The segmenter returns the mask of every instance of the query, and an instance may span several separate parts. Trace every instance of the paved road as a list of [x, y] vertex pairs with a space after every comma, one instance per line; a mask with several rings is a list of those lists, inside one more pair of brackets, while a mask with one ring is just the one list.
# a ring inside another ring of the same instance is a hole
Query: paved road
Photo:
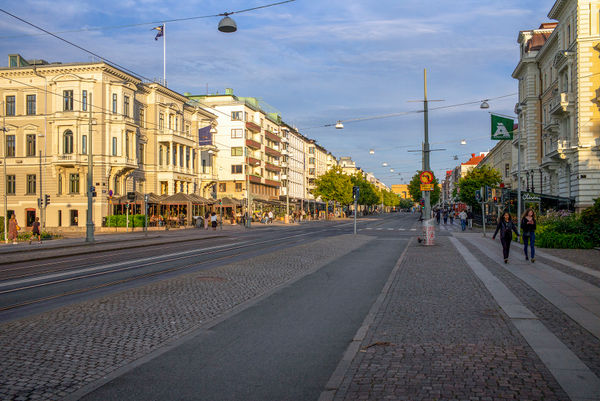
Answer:
[[[205, 391], [209, 399], [219, 399], [219, 394], [228, 394], [222, 399], [247, 399], [248, 385], [260, 377], [264, 386], [251, 389], [262, 399], [297, 399], [316, 398], [383, 285], [408, 239], [416, 234], [411, 229], [417, 220], [411, 215], [394, 214], [363, 220], [359, 225], [362, 235], [352, 236], [352, 222], [322, 222], [286, 228], [276, 227], [229, 234], [224, 238], [112, 252], [109, 266], [93, 253], [86, 258], [73, 256], [12, 266], [25, 269], [22, 277], [0, 281], [3, 290], [18, 289], [0, 295], [1, 306], [30, 301], [35, 303], [4, 311], [0, 328], [0, 353], [9, 356], [0, 362], [0, 399], [63, 399], [70, 394], [75, 399], [94, 389], [106, 377], [115, 379], [88, 397], [123, 399], [121, 386], [136, 388], [127, 399], [155, 399], [140, 390], [149, 387], [140, 383], [157, 383], [159, 376], [168, 390], [176, 382], [182, 398]], [[231, 386], [231, 377], [240, 377], [239, 386]], [[262, 300], [246, 310], [248, 302], [255, 302], [262, 296]], [[228, 318], [216, 325], [216, 320], [229, 313]], [[208, 378], [200, 386], [197, 375]], [[149, 360], [132, 371], [145, 357]], [[54, 271], [44, 272], [50, 262]], [[41, 286], [18, 290], [31, 284]], [[160, 364], [157, 371], [151, 364]]]

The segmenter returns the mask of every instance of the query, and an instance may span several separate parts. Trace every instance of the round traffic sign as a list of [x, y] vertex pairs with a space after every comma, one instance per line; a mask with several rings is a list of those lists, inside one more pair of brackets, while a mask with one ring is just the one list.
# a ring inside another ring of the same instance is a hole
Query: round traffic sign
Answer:
[[431, 184], [433, 181], [433, 173], [430, 171], [423, 171], [420, 175], [420, 180], [422, 184]]

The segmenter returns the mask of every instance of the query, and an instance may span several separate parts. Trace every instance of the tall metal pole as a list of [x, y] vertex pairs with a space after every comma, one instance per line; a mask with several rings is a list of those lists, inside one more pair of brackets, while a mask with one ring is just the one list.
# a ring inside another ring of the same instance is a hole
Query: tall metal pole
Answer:
[[87, 184], [87, 193], [88, 201], [86, 231], [86, 242], [94, 242], [94, 228], [92, 208], [93, 204], [92, 190], [93, 184], [93, 162], [92, 164], [93, 155], [92, 142], [93, 144], [92, 131], [92, 115], [91, 92], [88, 96], [89, 117], [88, 128], [88, 161]]
[[43, 215], [44, 215], [43, 210], [43, 206], [44, 200], [43, 191], [42, 160], [42, 151], [40, 148], [39, 153], [39, 170], [40, 184], [40, 188], [39, 205], [38, 205], [40, 209], [40, 220], [43, 221]]
[[2, 104], [3, 112], [3, 125], [2, 130], [4, 134], [4, 148], [3, 155], [4, 189], [4, 239], [6, 244], [8, 244], [7, 229], [7, 221], [8, 217], [7, 200], [8, 191], [7, 184], [6, 157], [7, 147], [7, 136], [6, 132], [5, 118], [6, 110], [4, 100], [0, 104]]
[[518, 166], [518, 197], [517, 208], [518, 206], [517, 217], [518, 231], [520, 234], [521, 226], [521, 204], [522, 200], [521, 189], [521, 147], [520, 145], [521, 141], [521, 130], [519, 127], [518, 148], [518, 158], [517, 162]]
[[[429, 149], [428, 126], [428, 111], [427, 88], [427, 72], [424, 68], [424, 132], [423, 155], [423, 167], [424, 171], [430, 171], [430, 153]], [[424, 221], [430, 219], [431, 215], [430, 191], [424, 191], [423, 196], [425, 205], [424, 216], [423, 215]]]
[[251, 227], [251, 219], [252, 217], [250, 207], [251, 203], [250, 196], [250, 182], [249, 178], [250, 170], [249, 172], [250, 166], [250, 164], [247, 155], [246, 172], [246, 179], [247, 205], [246, 212], [247, 216], [246, 221], [246, 227], [249, 228]]
[[163, 83], [165, 87], [167, 87], [166, 74], [166, 25], [167, 24], [163, 23]]

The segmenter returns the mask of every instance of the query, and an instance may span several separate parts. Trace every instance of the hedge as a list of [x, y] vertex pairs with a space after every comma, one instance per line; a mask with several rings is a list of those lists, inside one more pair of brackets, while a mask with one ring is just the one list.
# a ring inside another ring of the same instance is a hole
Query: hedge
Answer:
[[[127, 215], [111, 215], [106, 218], [106, 226], [115, 227], [127, 227]], [[137, 214], [135, 215], [129, 215], [129, 227], [144, 227], [145, 223], [145, 214]]]

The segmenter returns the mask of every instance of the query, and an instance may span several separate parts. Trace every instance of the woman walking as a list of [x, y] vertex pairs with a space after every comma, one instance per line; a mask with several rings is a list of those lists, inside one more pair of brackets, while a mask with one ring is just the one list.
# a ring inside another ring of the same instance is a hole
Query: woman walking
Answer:
[[530, 248], [531, 262], [534, 263], [535, 261], [535, 241], [536, 219], [535, 212], [530, 208], [524, 212], [521, 222], [521, 227], [523, 231], [522, 238], [523, 236], [524, 251], [526, 260], [529, 260], [528, 255], [528, 243], [530, 244]]
[[500, 230], [500, 239], [502, 244], [504, 261], [505, 264], [508, 263], [509, 252], [512, 239], [512, 232], [516, 232], [517, 238], [520, 235], [514, 223], [512, 222], [510, 214], [506, 210], [502, 216], [499, 220], [494, 234], [492, 239], [495, 239], [496, 235]]
[[13, 213], [9, 220], [8, 231], [8, 240], [11, 240], [13, 244], [17, 243], [18, 232], [20, 228], [17, 222], [16, 218], [14, 214]]
[[214, 211], [211, 214], [210, 218], [211, 220], [211, 225], [213, 229], [213, 231], [216, 231], [218, 223], [218, 217]]

